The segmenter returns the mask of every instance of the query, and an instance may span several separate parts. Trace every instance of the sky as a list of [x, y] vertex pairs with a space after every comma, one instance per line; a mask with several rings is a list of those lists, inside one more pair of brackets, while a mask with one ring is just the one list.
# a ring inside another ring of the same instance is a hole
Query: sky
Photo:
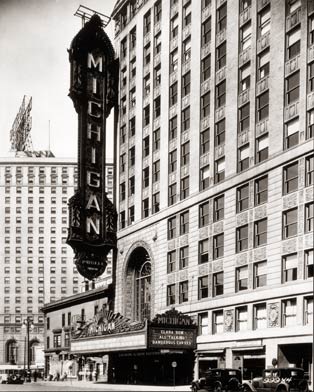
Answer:
[[[82, 22], [80, 18], [73, 15], [81, 4], [110, 17], [116, 0], [0, 0], [0, 150], [0, 157], [12, 156], [10, 140], [10, 131], [24, 96], [32, 97], [32, 125], [31, 136], [34, 150], [47, 150], [49, 146], [49, 120], [50, 122], [50, 149], [56, 157], [67, 157], [72, 158], [77, 156], [77, 116], [72, 102], [68, 95], [70, 84], [70, 65], [67, 51], [74, 37], [82, 27]], [[114, 20], [104, 29], [113, 42]], [[112, 117], [107, 125], [112, 127]], [[109, 150], [108, 157], [112, 156]]]

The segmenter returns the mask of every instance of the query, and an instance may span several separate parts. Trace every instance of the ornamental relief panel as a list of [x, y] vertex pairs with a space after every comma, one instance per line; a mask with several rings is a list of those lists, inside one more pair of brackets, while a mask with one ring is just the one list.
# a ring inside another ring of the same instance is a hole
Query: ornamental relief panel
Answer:
[[220, 120], [224, 117], [225, 117], [225, 106], [222, 106], [216, 110], [215, 113], [215, 121], [219, 121]]
[[284, 195], [282, 199], [283, 201], [283, 210], [284, 210], [295, 207], [298, 205], [298, 196], [297, 192], [295, 192], [293, 193], [285, 196]]
[[207, 56], [210, 52], [210, 42], [208, 43], [201, 48], [201, 55], [202, 59]]
[[186, 165], [182, 167], [180, 171], [181, 178], [189, 174], [189, 165]]
[[186, 269], [184, 270], [178, 272], [180, 273], [177, 273], [178, 280], [180, 281], [187, 280], [188, 278], [188, 270]]
[[170, 151], [174, 150], [177, 146], [177, 138], [175, 138], [171, 140], [169, 144], [169, 151]]
[[181, 247], [187, 245], [188, 245], [189, 241], [188, 240], [188, 234], [186, 234], [179, 237], [179, 246]]
[[223, 269], [223, 260], [219, 260], [212, 263], [212, 265], [213, 271], [214, 273], [220, 271], [224, 270]]
[[296, 101], [296, 102], [292, 104], [285, 108], [284, 117], [285, 117], [285, 121], [287, 121], [298, 115], [299, 115], [299, 108], [300, 104], [299, 101]]
[[160, 158], [160, 150], [156, 150], [158, 151], [154, 151], [153, 154], [153, 162], [154, 162]]
[[239, 67], [242, 67], [246, 62], [250, 60], [251, 56], [251, 47], [249, 47], [243, 51], [239, 54]]
[[237, 226], [241, 226], [248, 223], [248, 211], [245, 211], [245, 212], [238, 214], [237, 213], [236, 220], [236, 224]]
[[170, 185], [176, 182], [176, 174], [170, 174], [168, 178], [168, 185]]
[[129, 168], [129, 174], [128, 172], [130, 178], [132, 176], [135, 175], [135, 170], [134, 166], [133, 166]]
[[229, 332], [234, 331], [234, 310], [230, 310], [232, 309], [228, 310], [225, 310], [224, 313], [224, 330], [225, 332]]
[[287, 254], [289, 253], [296, 252], [297, 248], [297, 238], [292, 238], [294, 239], [286, 240], [286, 241], [282, 243], [282, 254]]
[[263, 92], [268, 89], [269, 79], [269, 77], [267, 76], [261, 79], [261, 80], [257, 82], [256, 87], [256, 94], [258, 95], [262, 93]]
[[267, 205], [265, 204], [260, 206], [259, 206], [254, 209], [254, 220], [262, 219], [263, 218], [267, 217]]
[[210, 5], [208, 6], [202, 10], [202, 22], [204, 22], [209, 16], [211, 14], [210, 9]]
[[198, 275], [200, 276], [207, 275], [209, 271], [208, 264], [209, 263], [207, 263], [199, 265], [198, 270]]
[[188, 24], [182, 31], [182, 40], [183, 40], [189, 36], [191, 32], [191, 24]]
[[224, 156], [225, 150], [225, 144], [222, 144], [216, 147], [215, 148], [214, 153], [215, 151], [215, 159], [219, 158], [223, 156]]
[[258, 248], [254, 250], [254, 261], [266, 260], [265, 259], [267, 258], [266, 253], [266, 249], [268, 248], [264, 247], [260, 247], [262, 248]]
[[199, 237], [200, 241], [202, 239], [208, 238], [208, 226], [204, 227], [203, 227], [199, 229]]
[[167, 280], [168, 284], [172, 284], [176, 282], [176, 278], [175, 273], [171, 273], [173, 274], [168, 274], [167, 276]]
[[200, 156], [200, 167], [202, 167], [209, 163], [209, 153], [205, 153], [204, 155]]
[[280, 304], [279, 302], [277, 303], [272, 303], [268, 304], [268, 313], [267, 317], [268, 321], [268, 327], [279, 327], [280, 325]]
[[183, 98], [182, 99], [182, 110], [186, 108], [190, 103], [190, 95], [188, 95]]
[[219, 222], [213, 224], [213, 235], [215, 235], [215, 234], [223, 232], [224, 228], [224, 223], [223, 221], [219, 221]]
[[250, 131], [246, 130], [242, 132], [238, 135], [238, 145], [239, 147], [245, 144], [249, 141], [249, 132]]
[[236, 266], [240, 266], [245, 265], [248, 263], [248, 255], [247, 253], [243, 253], [239, 255], [236, 255]]
[[176, 247], [176, 240], [174, 239], [169, 241], [168, 242], [168, 251], [174, 250]]
[[268, 118], [264, 120], [257, 123], [256, 126], [256, 135], [257, 137], [260, 136], [265, 133], [268, 132], [269, 128], [269, 120]]
[[187, 61], [182, 64], [182, 74], [184, 74], [188, 71], [190, 70], [190, 60]]
[[201, 130], [204, 130], [209, 127], [210, 121], [210, 117], [208, 116], [204, 118], [201, 123]]
[[314, 45], [313, 45], [309, 47], [308, 50], [308, 60], [309, 62], [313, 60], [314, 60]]
[[160, 126], [160, 117], [159, 117], [155, 119], [153, 125], [153, 129], [155, 130], [159, 128]]
[[147, 136], [148, 135], [150, 130], [149, 127], [150, 126], [147, 126], [143, 128], [143, 138]]
[[201, 86], [201, 95], [205, 94], [210, 88], [210, 85], [211, 81], [212, 80], [208, 79], [202, 83]]
[[313, 247], [313, 233], [308, 233], [310, 234], [305, 234], [304, 237], [304, 248], [309, 248]]
[[181, 138], [181, 143], [184, 143], [189, 140], [189, 133], [190, 133], [188, 129], [187, 131], [183, 132]]
[[160, 185], [159, 180], [157, 183], [156, 181], [153, 185], [153, 193], [155, 193], [159, 191], [160, 189]]
[[175, 71], [171, 73], [169, 78], [170, 80], [170, 85], [174, 83], [176, 80], [177, 82], [178, 77], [178, 73]]
[[170, 41], [170, 52], [172, 52], [178, 45], [178, 40], [176, 36], [175, 38]]

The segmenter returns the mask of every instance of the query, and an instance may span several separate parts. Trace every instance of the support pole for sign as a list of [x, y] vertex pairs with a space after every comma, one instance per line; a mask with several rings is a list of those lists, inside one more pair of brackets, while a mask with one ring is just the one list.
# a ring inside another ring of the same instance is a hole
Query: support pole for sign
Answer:
[[175, 367], [173, 367], [173, 385], [175, 388]]

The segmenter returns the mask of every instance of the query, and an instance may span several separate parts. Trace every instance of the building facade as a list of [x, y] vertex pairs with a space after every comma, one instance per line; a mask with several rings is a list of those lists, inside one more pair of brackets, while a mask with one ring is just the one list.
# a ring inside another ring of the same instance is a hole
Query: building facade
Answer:
[[[0, 310], [0, 364], [4, 366], [10, 365], [21, 367], [27, 365], [27, 343], [24, 322], [29, 317], [32, 321], [33, 327], [30, 331], [29, 349], [31, 366], [43, 368], [44, 364], [43, 348], [44, 316], [41, 309], [45, 303], [52, 302], [83, 291], [96, 284], [91, 282], [88, 285], [78, 273], [73, 262], [73, 252], [66, 244], [68, 221], [68, 200], [74, 193], [76, 185], [76, 162], [72, 159], [45, 157], [30, 157], [22, 153], [13, 158], [2, 158], [0, 164], [0, 222], [1, 272], [2, 276]], [[112, 187], [113, 175], [112, 166], [107, 166], [108, 192], [112, 196]]]
[[121, 0], [116, 3], [112, 16], [116, 25], [115, 43], [120, 62], [119, 111], [117, 154], [118, 158], [117, 201], [119, 220], [115, 309], [135, 322], [149, 318], [174, 306], [180, 311], [193, 317], [198, 324], [195, 377], [208, 367], [242, 367], [245, 379], [257, 374], [276, 358], [280, 366], [301, 366], [313, 376], [312, 344], [313, 310], [312, 280], [313, 276], [313, 138], [314, 2], [304, 0], [241, 0], [237, 1], [183, 0], [133, 1]]

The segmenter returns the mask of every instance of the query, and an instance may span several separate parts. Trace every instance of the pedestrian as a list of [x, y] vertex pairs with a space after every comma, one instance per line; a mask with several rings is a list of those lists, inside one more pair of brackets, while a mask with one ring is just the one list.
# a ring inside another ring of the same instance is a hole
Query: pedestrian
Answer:
[[33, 374], [34, 382], [38, 381], [37, 380], [37, 374], [36, 369]]

